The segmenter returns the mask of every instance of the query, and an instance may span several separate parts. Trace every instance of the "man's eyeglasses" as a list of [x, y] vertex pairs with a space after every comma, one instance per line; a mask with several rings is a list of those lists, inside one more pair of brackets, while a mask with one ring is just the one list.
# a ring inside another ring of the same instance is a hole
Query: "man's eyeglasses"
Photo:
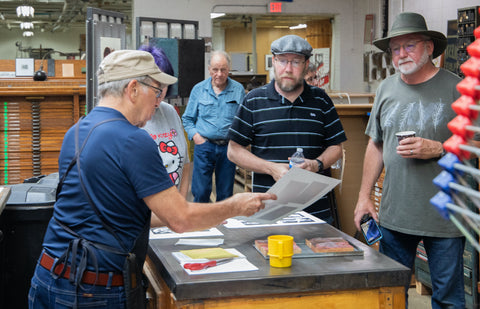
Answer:
[[305, 62], [306, 61], [299, 60], [297, 59], [291, 60], [276, 58], [274, 58], [277, 63], [283, 68], [284, 68], [289, 64], [287, 63], [291, 63], [292, 67], [297, 68], [301, 68]]
[[151, 85], [140, 81], [138, 81], [139, 83], [149, 87], [153, 89], [154, 89], [156, 97], [157, 98], [159, 98], [161, 96], [163, 89], [161, 89], [157, 87]]
[[400, 55], [401, 50], [402, 46], [404, 50], [408, 53], [413, 53], [415, 50], [418, 43], [426, 41], [427, 40], [419, 40], [415, 41], [407, 42], [406, 44], [402, 45], [397, 45], [393, 46], [387, 50], [390, 52], [390, 53], [396, 56]]

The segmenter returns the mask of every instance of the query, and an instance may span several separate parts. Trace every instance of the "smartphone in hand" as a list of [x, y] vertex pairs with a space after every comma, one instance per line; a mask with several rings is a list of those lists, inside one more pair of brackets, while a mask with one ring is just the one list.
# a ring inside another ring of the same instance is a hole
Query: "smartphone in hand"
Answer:
[[361, 229], [365, 239], [368, 245], [371, 245], [380, 240], [383, 236], [375, 220], [369, 215], [364, 215], [361, 220]]

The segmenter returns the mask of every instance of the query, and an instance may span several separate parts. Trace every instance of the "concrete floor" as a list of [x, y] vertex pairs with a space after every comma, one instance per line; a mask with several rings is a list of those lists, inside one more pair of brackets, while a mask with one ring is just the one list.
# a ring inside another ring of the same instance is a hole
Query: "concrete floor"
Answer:
[[421, 295], [417, 292], [415, 287], [413, 287], [409, 289], [408, 294], [408, 301], [409, 309], [431, 309], [431, 296], [429, 295]]

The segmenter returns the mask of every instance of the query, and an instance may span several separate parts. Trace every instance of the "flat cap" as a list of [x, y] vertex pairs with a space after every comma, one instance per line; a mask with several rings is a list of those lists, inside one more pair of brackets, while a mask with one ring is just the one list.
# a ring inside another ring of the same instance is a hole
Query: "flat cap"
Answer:
[[271, 51], [273, 55], [290, 53], [295, 54], [302, 55], [308, 58], [312, 55], [312, 47], [307, 41], [300, 37], [296, 35], [286, 35], [272, 42], [271, 47]]

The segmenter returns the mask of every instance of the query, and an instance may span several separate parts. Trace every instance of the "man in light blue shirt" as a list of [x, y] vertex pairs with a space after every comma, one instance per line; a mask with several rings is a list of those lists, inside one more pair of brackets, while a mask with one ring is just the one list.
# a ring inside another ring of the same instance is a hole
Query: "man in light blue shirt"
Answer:
[[194, 152], [194, 164], [192, 180], [192, 192], [195, 202], [209, 202], [212, 189], [212, 176], [215, 172], [216, 196], [216, 202], [227, 198], [233, 194], [233, 189], [235, 170], [235, 165], [227, 157], [228, 141], [226, 137], [231, 124], [239, 105], [243, 102], [245, 91], [242, 85], [228, 77], [231, 65], [230, 55], [222, 51], [214, 51], [211, 55], [208, 70], [211, 77], [194, 86], [191, 92], [187, 106], [182, 118], [183, 124], [189, 139], [194, 141], [195, 145]]

